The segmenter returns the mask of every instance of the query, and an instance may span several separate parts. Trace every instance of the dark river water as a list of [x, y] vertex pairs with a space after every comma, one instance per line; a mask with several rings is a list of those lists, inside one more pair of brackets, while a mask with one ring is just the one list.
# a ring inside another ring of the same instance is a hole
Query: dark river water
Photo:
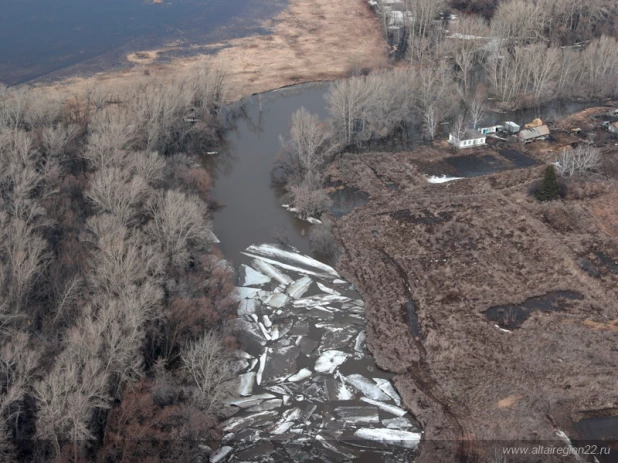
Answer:
[[212, 159], [205, 160], [214, 180], [213, 197], [224, 205], [214, 216], [214, 231], [221, 241], [221, 248], [227, 258], [237, 264], [241, 251], [253, 244], [273, 241], [275, 234], [286, 236], [294, 247], [304, 254], [309, 254], [308, 233], [310, 224], [297, 218], [281, 206], [283, 202], [280, 190], [271, 184], [271, 172], [275, 158], [281, 148], [280, 137], [288, 137], [292, 113], [303, 106], [311, 112], [324, 117], [326, 113], [324, 95], [329, 86], [317, 84], [275, 91], [250, 98], [241, 111], [242, 116], [235, 121], [235, 127], [226, 134], [222, 151]]
[[24, 82], [62, 70], [53, 77], [62, 77], [79, 73], [96, 72], [126, 65], [125, 55], [133, 51], [156, 48], [172, 43], [180, 45], [174, 56], [190, 54], [192, 45], [201, 45], [252, 34], [261, 31], [262, 20], [274, 17], [285, 4], [285, 0], [163, 0], [160, 4], [149, 0], [0, 0], [0, 82], [10, 85]]

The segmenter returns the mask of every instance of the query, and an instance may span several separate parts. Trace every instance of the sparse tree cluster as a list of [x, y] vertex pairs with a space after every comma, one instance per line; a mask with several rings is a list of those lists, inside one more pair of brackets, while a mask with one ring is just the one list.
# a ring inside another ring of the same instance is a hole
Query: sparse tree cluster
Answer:
[[[193, 418], [176, 423], [176, 432], [192, 433], [195, 420], [211, 425], [233, 381], [228, 346], [222, 342], [222, 331], [233, 308], [231, 273], [210, 245], [212, 239], [207, 201], [210, 182], [207, 172], [177, 150], [197, 151], [211, 142], [217, 131], [216, 115], [225, 98], [225, 80], [222, 71], [200, 68], [184, 77], [152, 76], [116, 92], [101, 87], [67, 94], [53, 94], [22, 88], [0, 90], [0, 458], [4, 461], [91, 460], [97, 447], [102, 454], [123, 460], [115, 451], [129, 445], [116, 439], [125, 433], [114, 409], [132, 396], [131, 387], [155, 372], [180, 393], [148, 410], [154, 416], [162, 416], [166, 407], [192, 408]], [[137, 460], [147, 458], [148, 452], [132, 454]], [[187, 450], [178, 447], [177, 458]]]

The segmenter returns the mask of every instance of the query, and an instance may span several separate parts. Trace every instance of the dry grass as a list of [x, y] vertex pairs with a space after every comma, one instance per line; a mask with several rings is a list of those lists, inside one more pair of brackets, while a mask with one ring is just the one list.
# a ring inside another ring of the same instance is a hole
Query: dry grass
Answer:
[[387, 66], [384, 50], [385, 45], [379, 22], [364, 0], [290, 0], [289, 7], [270, 23], [272, 34], [253, 36], [196, 48], [197, 56], [173, 60], [171, 64], [158, 64], [156, 57], [163, 49], [130, 54], [127, 59], [136, 66], [120, 72], [104, 73], [85, 78], [76, 78], [54, 84], [53, 87], [70, 85], [76, 88], [103, 85], [110, 87], [120, 86], [145, 72], [180, 72], [195, 65], [204, 64], [216, 64], [226, 69], [234, 93], [230, 95], [231, 99], [303, 82], [329, 80], [344, 77], [355, 67], [372, 69]]
[[[414, 164], [426, 154], [368, 155], [341, 159], [338, 176], [371, 194], [371, 202], [335, 223], [335, 233], [345, 248], [339, 260], [342, 272], [356, 284], [366, 301], [368, 342], [380, 366], [398, 373], [397, 383], [406, 403], [425, 427], [427, 445], [421, 449], [420, 461], [454, 461], [466, 455], [470, 461], [484, 461], [483, 441], [554, 439], [554, 427], [548, 416], [557, 402], [575, 411], [607, 407], [618, 395], [615, 376], [618, 360], [611, 350], [615, 343], [614, 319], [618, 318], [618, 309], [615, 304], [617, 276], [603, 270], [596, 279], [580, 268], [579, 259], [593, 256], [594, 246], [607, 246], [607, 238], [588, 212], [588, 199], [539, 204], [526, 193], [531, 181], [539, 177], [542, 166], [438, 185], [426, 184]], [[529, 298], [561, 290], [578, 291], [584, 299], [569, 301], [562, 312], [534, 313], [518, 329], [508, 334], [499, 330], [482, 313], [495, 305], [518, 304]], [[408, 326], [404, 305], [407, 299], [405, 285], [410, 285], [423, 338], [415, 341]], [[436, 447], [433, 439], [459, 438], [460, 445]], [[396, 192], [387, 187], [386, 179], [400, 187]], [[383, 256], [388, 256], [404, 270], [400, 272]]]
[[592, 213], [600, 230], [614, 238], [618, 237], [618, 191], [602, 196], [594, 200], [590, 203]]

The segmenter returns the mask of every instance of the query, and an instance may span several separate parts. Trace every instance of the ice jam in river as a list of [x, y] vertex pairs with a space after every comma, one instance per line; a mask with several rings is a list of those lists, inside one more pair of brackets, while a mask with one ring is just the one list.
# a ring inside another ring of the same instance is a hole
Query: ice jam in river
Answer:
[[293, 248], [270, 245], [255, 245], [246, 249], [247, 264], [240, 265], [238, 295], [239, 303], [237, 327], [243, 338], [243, 350], [237, 351], [239, 376], [238, 397], [227, 402], [239, 411], [221, 425], [224, 436], [221, 448], [211, 455], [211, 461], [334, 461], [411, 461], [421, 437], [418, 425], [404, 408], [388, 374], [379, 370], [365, 349], [364, 304], [351, 284], [341, 279], [333, 268], [297, 252]]

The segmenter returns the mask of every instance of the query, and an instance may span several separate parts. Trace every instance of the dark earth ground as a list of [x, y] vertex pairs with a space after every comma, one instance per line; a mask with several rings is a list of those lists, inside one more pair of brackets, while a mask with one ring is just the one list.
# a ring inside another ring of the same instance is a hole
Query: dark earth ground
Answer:
[[[369, 202], [336, 221], [335, 232], [344, 250], [337, 265], [362, 294], [366, 304], [368, 342], [380, 367], [397, 373], [396, 384], [406, 403], [424, 427], [425, 434], [419, 461], [486, 461], [496, 448], [517, 443], [550, 442], [560, 446], [555, 430], [562, 429], [572, 438], [589, 439], [576, 412], [601, 410], [615, 407], [618, 390], [615, 374], [618, 363], [616, 344], [618, 328], [617, 276], [608, 263], [617, 260], [616, 227], [608, 226], [605, 217], [618, 214], [617, 187], [613, 178], [571, 182], [565, 199], [546, 204], [537, 203], [528, 193], [531, 184], [539, 178], [549, 152], [541, 144], [528, 146], [524, 155], [520, 146], [503, 145], [459, 153], [446, 149], [420, 148], [411, 153], [346, 155], [331, 166], [331, 179], [369, 194]], [[499, 306], [529, 307], [532, 298], [549, 298], [558, 310], [528, 310], [527, 318], [509, 333], [487, 318], [486, 311]], [[423, 174], [463, 175], [471, 178], [442, 184], [428, 184]], [[616, 150], [605, 149], [608, 162], [616, 157]], [[418, 336], [413, 335], [411, 315], [417, 320]], [[566, 292], [578, 293], [573, 298], [552, 296]], [[557, 457], [547, 457], [541, 461], [564, 461]]]

